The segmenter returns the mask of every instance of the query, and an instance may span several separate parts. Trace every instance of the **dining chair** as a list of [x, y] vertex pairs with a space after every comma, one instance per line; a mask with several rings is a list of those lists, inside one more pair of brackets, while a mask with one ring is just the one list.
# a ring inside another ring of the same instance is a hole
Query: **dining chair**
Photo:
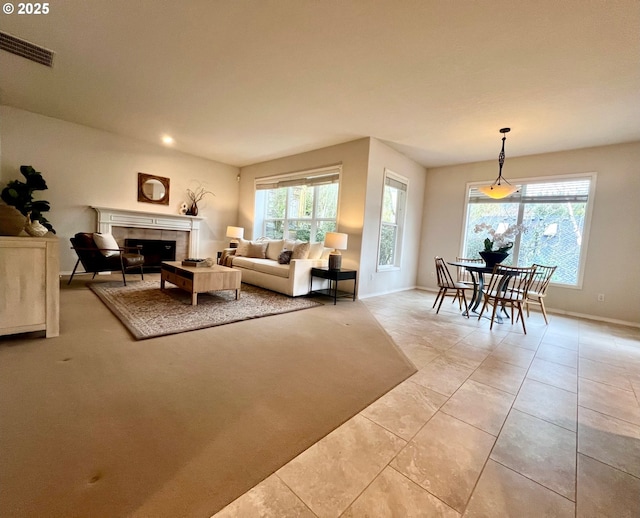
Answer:
[[[473, 288], [474, 282], [470, 271], [463, 267], [459, 266], [457, 268], [457, 282], [461, 283], [466, 284], [471, 288]], [[484, 262], [483, 258], [470, 258], [456, 257], [456, 262], [474, 263], [478, 263], [483, 264]], [[457, 293], [452, 302], [459, 301], [460, 307], [462, 303]], [[478, 275], [483, 275], [479, 273]]]
[[548, 320], [546, 310], [544, 303], [544, 298], [552, 276], [558, 266], [547, 266], [536, 264], [532, 265], [536, 268], [530, 287], [529, 287], [525, 301], [527, 316], [529, 316], [529, 305], [532, 304], [540, 306], [546, 324], [548, 325]]
[[493, 307], [492, 312], [490, 329], [492, 329], [498, 308], [505, 311], [508, 306], [511, 310], [511, 323], [513, 326], [514, 320], [514, 310], [517, 310], [518, 317], [522, 322], [523, 331], [526, 335], [526, 327], [522, 310], [526, 302], [529, 290], [536, 270], [536, 266], [526, 267], [508, 266], [497, 264], [494, 268], [489, 282], [482, 291], [484, 302], [478, 318], [480, 319], [489, 304]]
[[435, 260], [438, 288], [439, 286], [439, 291], [432, 307], [435, 307], [439, 300], [438, 307], [436, 313], [439, 313], [439, 311], [445, 296], [449, 290], [455, 290], [455, 296], [460, 297], [464, 304], [465, 312], [468, 319], [469, 315], [467, 300], [465, 294], [465, 290], [472, 289], [474, 288], [466, 284], [454, 281], [444, 260], [436, 255]]

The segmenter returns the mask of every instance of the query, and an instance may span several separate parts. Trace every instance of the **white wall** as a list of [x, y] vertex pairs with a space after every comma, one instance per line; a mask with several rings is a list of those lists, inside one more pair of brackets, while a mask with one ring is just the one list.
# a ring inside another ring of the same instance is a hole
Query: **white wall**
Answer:
[[312, 169], [335, 164], [343, 164], [339, 190], [339, 206], [337, 232], [348, 233], [348, 249], [342, 252], [342, 267], [347, 268], [358, 268], [362, 244], [362, 236], [366, 188], [369, 147], [370, 139], [366, 138], [350, 142], [241, 168], [239, 219], [239, 226], [245, 227], [245, 238], [260, 238], [261, 229], [253, 229], [255, 196], [254, 183], [256, 178]]
[[[376, 139], [364, 138], [355, 141], [242, 168], [241, 173], [240, 207], [239, 224], [245, 227], [245, 235], [254, 238], [260, 237], [260, 229], [253, 229], [254, 212], [254, 182], [256, 178], [311, 169], [334, 164], [343, 164], [339, 196], [338, 231], [348, 233], [348, 249], [342, 253], [344, 268], [358, 269], [358, 296], [363, 297], [414, 287], [416, 282], [420, 232], [426, 169]], [[386, 167], [409, 178], [410, 184], [402, 267], [399, 271], [381, 273], [376, 271], [380, 213], [384, 172]]]
[[[598, 172], [585, 272], [582, 289], [564, 288], [553, 286], [549, 289], [546, 305], [561, 311], [640, 325], [640, 206], [640, 142], [507, 159], [503, 173], [508, 180], [522, 178], [579, 173]], [[493, 181], [497, 175], [497, 162], [492, 161], [429, 169], [427, 176], [421, 247], [421, 267], [418, 274], [418, 285], [435, 289], [433, 256], [437, 255], [453, 259], [461, 253], [466, 182], [475, 181]], [[597, 302], [598, 293], [605, 293], [605, 302]]]
[[[363, 297], [411, 288], [415, 287], [418, 271], [423, 208], [426, 177], [426, 169], [378, 140], [372, 138], [370, 149], [362, 249], [362, 255], [360, 263], [360, 296]], [[408, 178], [409, 183], [401, 261], [401, 269], [377, 272], [377, 264], [383, 185], [385, 168]]]
[[[200, 257], [214, 257], [217, 251], [227, 246], [226, 225], [236, 225], [239, 187], [236, 179], [239, 169], [232, 166], [187, 155], [161, 146], [157, 146], [79, 125], [6, 106], [0, 106], [0, 137], [2, 153], [0, 159], [0, 189], [11, 179], [24, 179], [19, 171], [20, 165], [31, 165], [42, 174], [48, 185], [48, 190], [35, 193], [35, 198], [49, 200], [52, 210], [46, 214], [56, 231], [61, 243], [61, 272], [71, 272], [77, 258], [70, 247], [69, 238], [79, 231], [96, 231], [96, 212], [89, 206], [101, 206], [141, 211], [177, 214], [180, 203], [187, 201], [186, 190], [201, 185], [215, 193], [215, 197], [208, 196], [199, 204], [200, 214], [206, 218], [201, 228]], [[170, 205], [151, 204], [137, 201], [137, 176], [139, 172], [170, 178]]]

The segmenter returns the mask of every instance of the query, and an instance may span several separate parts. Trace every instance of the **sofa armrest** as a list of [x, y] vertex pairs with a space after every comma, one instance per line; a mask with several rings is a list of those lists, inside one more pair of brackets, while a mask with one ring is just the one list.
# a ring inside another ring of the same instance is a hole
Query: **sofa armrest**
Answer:
[[318, 267], [328, 267], [328, 259], [292, 259], [290, 263], [290, 276], [298, 277], [299, 276], [304, 276], [308, 279], [310, 276], [310, 272], [311, 268]]

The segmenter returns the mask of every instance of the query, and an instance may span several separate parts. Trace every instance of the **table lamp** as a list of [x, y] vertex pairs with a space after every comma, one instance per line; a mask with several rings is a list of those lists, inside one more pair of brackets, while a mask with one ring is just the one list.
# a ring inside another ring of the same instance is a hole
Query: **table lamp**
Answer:
[[341, 254], [339, 250], [343, 250], [347, 249], [347, 245], [348, 235], [344, 233], [330, 232], [325, 233], [325, 247], [335, 249], [330, 253], [328, 266], [330, 270], [341, 270]]
[[244, 230], [242, 227], [228, 226], [227, 225], [226, 236], [232, 239], [229, 245], [230, 248], [238, 248], [238, 240], [243, 238], [244, 234]]

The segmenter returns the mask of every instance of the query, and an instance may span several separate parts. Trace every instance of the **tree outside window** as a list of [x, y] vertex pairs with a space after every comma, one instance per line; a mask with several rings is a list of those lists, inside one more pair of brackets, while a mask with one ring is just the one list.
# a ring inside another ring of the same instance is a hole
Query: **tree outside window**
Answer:
[[484, 235], [474, 233], [475, 224], [486, 223], [497, 229], [502, 225], [523, 224], [527, 230], [517, 236], [511, 253], [503, 264], [516, 264], [525, 266], [535, 264], [558, 266], [552, 279], [552, 283], [576, 286], [580, 284], [582, 263], [585, 253], [585, 232], [588, 227], [588, 219], [590, 198], [595, 176], [579, 178], [524, 182], [518, 194], [499, 200], [492, 200], [480, 194], [475, 187], [471, 186], [468, 193], [466, 226], [462, 256], [470, 258], [476, 257], [483, 246]]
[[407, 179], [386, 169], [384, 180], [381, 215], [381, 221], [378, 258], [378, 270], [381, 270], [400, 267], [400, 255], [406, 207], [406, 202], [408, 183]]

